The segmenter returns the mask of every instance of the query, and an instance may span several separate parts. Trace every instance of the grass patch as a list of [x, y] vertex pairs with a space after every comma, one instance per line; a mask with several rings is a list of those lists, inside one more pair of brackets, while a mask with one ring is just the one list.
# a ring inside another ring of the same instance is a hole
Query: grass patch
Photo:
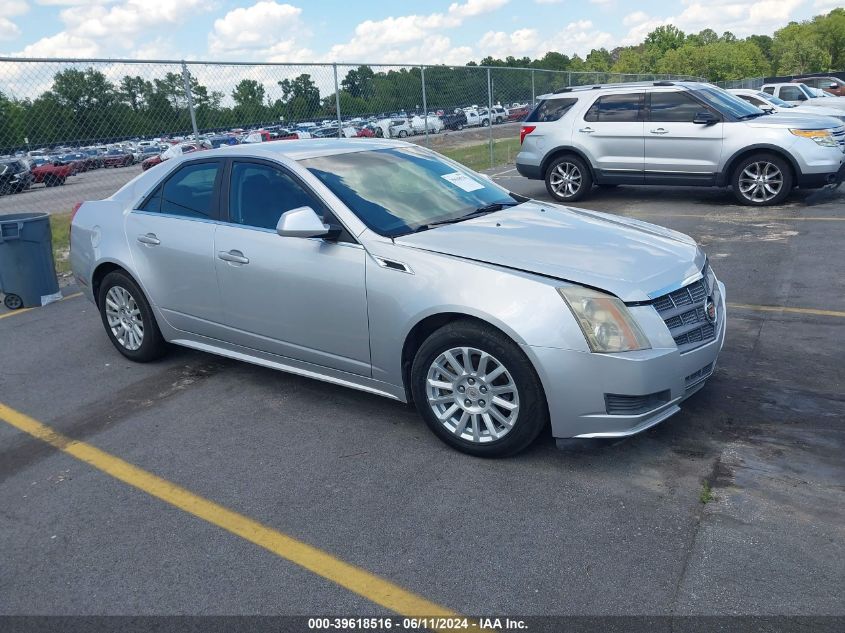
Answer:
[[442, 154], [476, 171], [512, 162], [519, 150], [520, 144], [518, 138], [510, 138], [493, 141], [493, 162], [491, 166], [489, 142], [458, 148], [438, 150]]
[[71, 213], [54, 214], [50, 215], [50, 220], [52, 236], [52, 244], [53, 256], [57, 274], [60, 275], [70, 272], [69, 255], [69, 236]]
[[699, 499], [702, 504], [706, 504], [714, 500], [711, 487], [708, 481], [702, 483], [702, 488], [699, 495]]

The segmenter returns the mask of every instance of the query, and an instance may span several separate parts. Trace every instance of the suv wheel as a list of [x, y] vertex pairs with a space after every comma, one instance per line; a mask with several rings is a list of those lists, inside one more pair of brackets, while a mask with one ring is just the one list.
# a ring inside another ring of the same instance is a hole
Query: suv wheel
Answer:
[[735, 196], [740, 203], [753, 206], [763, 206], [776, 205], [783, 201], [792, 189], [792, 173], [786, 161], [776, 155], [759, 153], [752, 155], [744, 159], [736, 166], [732, 178], [733, 191]]
[[455, 321], [437, 330], [422, 344], [415, 357], [411, 372], [411, 386], [416, 407], [431, 430], [444, 442], [457, 450], [477, 456], [492, 457], [511, 455], [527, 447], [547, 424], [548, 416], [544, 393], [532, 364], [516, 344], [499, 332], [469, 321]]
[[588, 193], [592, 186], [592, 178], [589, 170], [582, 160], [574, 156], [564, 156], [554, 160], [549, 166], [545, 175], [546, 186], [549, 193], [555, 200], [562, 202], [572, 202], [580, 199]]

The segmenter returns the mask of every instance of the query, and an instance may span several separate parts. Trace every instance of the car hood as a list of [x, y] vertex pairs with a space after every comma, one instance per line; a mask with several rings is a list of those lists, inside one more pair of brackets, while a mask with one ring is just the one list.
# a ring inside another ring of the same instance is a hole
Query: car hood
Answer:
[[779, 111], [782, 113], [789, 114], [800, 114], [807, 115], [840, 117], [845, 115], [845, 112], [835, 108], [819, 106], [795, 106], [797, 107]]
[[[828, 117], [822, 112], [815, 116], [806, 112], [802, 113], [787, 113], [782, 110], [778, 113], [767, 115], [749, 120], [744, 122], [747, 126], [755, 128], [791, 128], [814, 129], [826, 129], [841, 126], [843, 121]], [[817, 108], [821, 111], [823, 108]]]
[[701, 271], [705, 262], [704, 254], [690, 237], [674, 231], [636, 220], [590, 211], [531, 201], [488, 215], [396, 238], [395, 244], [521, 270], [605, 290], [628, 302], [646, 301], [678, 287]]

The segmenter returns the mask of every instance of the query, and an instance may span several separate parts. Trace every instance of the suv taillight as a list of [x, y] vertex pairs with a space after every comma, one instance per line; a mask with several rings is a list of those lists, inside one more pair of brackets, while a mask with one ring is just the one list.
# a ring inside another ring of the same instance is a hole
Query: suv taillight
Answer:
[[536, 129], [536, 126], [522, 126], [520, 130], [520, 145], [522, 145], [525, 137]]

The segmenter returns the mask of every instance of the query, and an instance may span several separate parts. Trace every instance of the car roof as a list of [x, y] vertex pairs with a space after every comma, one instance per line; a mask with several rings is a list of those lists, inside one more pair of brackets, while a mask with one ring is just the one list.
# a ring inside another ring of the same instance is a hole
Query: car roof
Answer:
[[234, 157], [270, 158], [280, 156], [284, 156], [295, 161], [318, 157], [365, 151], [410, 146], [406, 142], [383, 139], [351, 139], [318, 139], [284, 140], [250, 144], [234, 145], [214, 150], [210, 150], [202, 153], [203, 157], [217, 156]]

